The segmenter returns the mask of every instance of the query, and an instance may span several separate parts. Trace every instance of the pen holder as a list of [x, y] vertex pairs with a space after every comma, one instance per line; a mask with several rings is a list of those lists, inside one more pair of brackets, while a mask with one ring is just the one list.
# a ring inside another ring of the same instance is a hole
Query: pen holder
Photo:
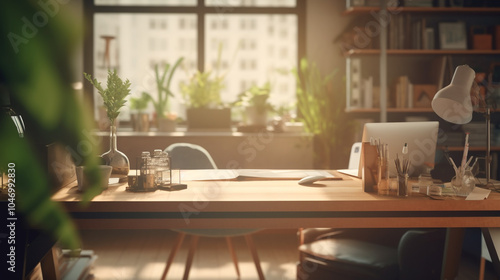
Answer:
[[362, 142], [362, 155], [360, 159], [361, 161], [361, 166], [362, 181], [363, 191], [368, 192], [377, 192], [378, 187], [377, 182], [378, 176], [377, 178], [378, 170], [378, 160], [377, 151], [376, 147], [368, 142]]
[[387, 158], [379, 157], [378, 156], [377, 163], [378, 161], [377, 172], [377, 186], [378, 194], [383, 195], [388, 195], [390, 190], [389, 181], [389, 163]]
[[408, 174], [403, 173], [403, 174], [398, 173], [397, 177], [398, 191], [398, 196], [403, 197], [404, 197], [408, 196], [409, 192], [408, 187]]
[[467, 168], [463, 173], [459, 171], [456, 174], [451, 180], [451, 185], [457, 196], [466, 196], [472, 191], [475, 186], [475, 178], [471, 171]]

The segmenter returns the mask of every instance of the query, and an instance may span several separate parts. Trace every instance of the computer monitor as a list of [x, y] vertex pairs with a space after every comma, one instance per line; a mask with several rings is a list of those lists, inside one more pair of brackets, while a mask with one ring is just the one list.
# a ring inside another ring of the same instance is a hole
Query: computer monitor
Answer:
[[370, 142], [370, 139], [378, 140], [382, 143], [388, 143], [389, 155], [390, 176], [397, 176], [394, 160], [397, 153], [401, 159], [403, 144], [408, 143], [408, 152], [406, 155], [411, 162], [409, 170], [409, 175], [414, 177], [419, 175], [426, 170], [427, 166], [434, 166], [437, 139], [438, 135], [439, 125], [438, 121], [430, 121], [426, 122], [397, 122], [375, 123], [369, 123], [365, 124], [362, 139], [363, 142]]

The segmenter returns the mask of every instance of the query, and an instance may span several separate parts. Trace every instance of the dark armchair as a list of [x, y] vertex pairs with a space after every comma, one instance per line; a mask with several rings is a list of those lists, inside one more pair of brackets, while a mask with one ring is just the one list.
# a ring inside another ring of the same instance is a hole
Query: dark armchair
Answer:
[[300, 255], [297, 267], [297, 280], [311, 279], [320, 280], [324, 279], [351, 280], [357, 279], [362, 280], [381, 280], [440, 279], [443, 259], [446, 230], [441, 229], [327, 229], [310, 228], [299, 231], [300, 244], [299, 251]]

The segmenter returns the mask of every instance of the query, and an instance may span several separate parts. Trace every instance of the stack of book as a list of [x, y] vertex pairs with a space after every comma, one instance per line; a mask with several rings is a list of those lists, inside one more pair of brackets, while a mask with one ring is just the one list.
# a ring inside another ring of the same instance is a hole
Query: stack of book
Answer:
[[392, 15], [391, 23], [388, 26], [388, 49], [435, 49], [435, 39], [434, 28], [427, 26], [426, 19], [424, 18], [418, 18], [414, 19], [411, 14], [402, 14]]

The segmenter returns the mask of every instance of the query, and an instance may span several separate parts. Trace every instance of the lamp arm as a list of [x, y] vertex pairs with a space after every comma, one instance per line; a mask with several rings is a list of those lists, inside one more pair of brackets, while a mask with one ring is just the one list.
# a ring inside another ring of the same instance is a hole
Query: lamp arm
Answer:
[[490, 182], [491, 176], [491, 107], [487, 106], [485, 115], [487, 128], [487, 143], [486, 159], [485, 157], [486, 163], [486, 182], [487, 186]]

